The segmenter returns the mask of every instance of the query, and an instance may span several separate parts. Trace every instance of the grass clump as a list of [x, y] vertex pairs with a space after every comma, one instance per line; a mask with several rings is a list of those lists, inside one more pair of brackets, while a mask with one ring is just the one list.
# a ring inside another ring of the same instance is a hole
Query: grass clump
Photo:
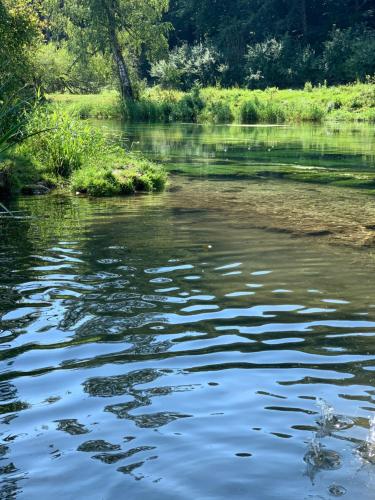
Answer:
[[242, 102], [240, 108], [240, 122], [243, 124], [253, 124], [258, 123], [259, 119], [259, 111], [258, 106], [256, 102], [252, 100]]
[[105, 157], [97, 161], [92, 160], [83, 167], [75, 171], [72, 175], [70, 181], [70, 186], [72, 191], [95, 196], [127, 195], [139, 192], [146, 192], [161, 191], [165, 186], [167, 179], [167, 174], [163, 168], [151, 162], [146, 159], [132, 153], [125, 153], [119, 148], [113, 148]]
[[31, 163], [41, 178], [50, 185], [58, 185], [67, 187], [74, 191], [94, 196], [107, 196], [121, 194], [130, 194], [141, 191], [148, 192], [162, 190], [166, 183], [167, 175], [163, 168], [138, 155], [126, 151], [120, 147], [108, 143], [101, 133], [80, 120], [79, 117], [57, 106], [40, 109], [32, 118], [28, 126], [30, 132], [47, 129], [45, 133], [33, 135], [19, 147], [17, 153], [21, 155]]

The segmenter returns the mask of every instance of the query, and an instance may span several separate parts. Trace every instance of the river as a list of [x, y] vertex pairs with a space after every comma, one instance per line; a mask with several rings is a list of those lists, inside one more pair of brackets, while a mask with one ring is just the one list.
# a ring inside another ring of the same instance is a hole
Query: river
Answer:
[[[240, 175], [254, 163], [302, 165], [370, 171], [375, 167], [373, 127], [220, 127], [137, 125], [124, 129], [120, 123], [101, 122], [109, 136], [166, 163], [172, 174], [168, 189], [162, 194], [97, 200], [56, 194], [17, 199], [11, 207], [22, 217], [0, 221], [1, 366], [0, 379], [0, 498], [35, 499], [47, 498], [134, 499], [329, 499], [335, 497], [373, 499], [375, 484], [375, 262], [371, 246], [358, 249], [318, 234], [281, 230], [276, 222], [278, 209], [287, 199], [297, 206], [313, 206], [330, 196], [353, 221], [360, 216], [350, 212], [351, 204], [365, 207], [367, 216], [375, 215], [373, 197], [353, 190], [273, 180], [249, 180]], [[268, 210], [258, 208], [266, 196], [272, 201], [273, 227], [267, 227]]]

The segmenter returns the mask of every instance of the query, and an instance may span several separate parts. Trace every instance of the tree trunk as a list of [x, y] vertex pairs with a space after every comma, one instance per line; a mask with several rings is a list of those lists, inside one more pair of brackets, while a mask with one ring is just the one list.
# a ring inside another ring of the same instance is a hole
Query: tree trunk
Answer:
[[108, 33], [111, 46], [112, 54], [117, 67], [121, 93], [123, 99], [134, 99], [134, 93], [130, 79], [128, 70], [118, 39], [116, 31], [115, 18], [113, 13], [105, 0], [104, 1], [104, 7], [106, 12], [108, 28]]
[[301, 0], [300, 5], [301, 22], [302, 30], [303, 34], [306, 35], [307, 33], [307, 19], [306, 2], [305, 0]]

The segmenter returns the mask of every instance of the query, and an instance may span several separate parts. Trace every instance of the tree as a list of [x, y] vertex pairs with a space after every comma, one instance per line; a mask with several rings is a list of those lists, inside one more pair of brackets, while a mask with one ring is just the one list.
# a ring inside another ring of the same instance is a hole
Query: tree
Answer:
[[0, 0], [0, 87], [20, 87], [30, 83], [33, 78], [33, 69], [31, 53], [36, 46], [41, 34], [40, 30], [41, 24], [34, 7], [26, 0]]
[[33, 6], [28, 0], [0, 0], [0, 125], [0, 152], [19, 137], [25, 123], [25, 110], [31, 107], [36, 97], [35, 75], [32, 52], [36, 47], [41, 38], [41, 23], [36, 11], [37, 2], [33, 2]]
[[167, 35], [169, 24], [161, 21], [162, 16], [168, 7], [168, 0], [66, 0], [62, 2], [58, 0], [49, 0], [49, 13], [52, 36], [56, 39], [65, 39], [71, 51], [81, 58], [99, 51], [111, 55], [116, 65], [121, 94], [124, 99], [133, 99], [135, 95], [134, 86], [131, 75], [134, 63], [143, 53], [151, 60], [160, 55], [167, 47]]

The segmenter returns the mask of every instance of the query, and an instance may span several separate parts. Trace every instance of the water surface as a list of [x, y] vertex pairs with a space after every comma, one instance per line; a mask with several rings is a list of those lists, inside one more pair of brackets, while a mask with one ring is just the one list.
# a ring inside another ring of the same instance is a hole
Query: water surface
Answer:
[[[374, 262], [371, 251], [361, 252], [254, 228], [250, 212], [235, 203], [244, 181], [174, 177], [168, 191], [159, 195], [97, 200], [56, 195], [21, 199], [13, 207], [33, 218], [2, 221], [0, 251], [1, 367], [0, 394], [1, 429], [0, 460], [1, 498], [91, 498], [208, 499], [225, 498], [284, 499], [374, 498], [375, 483], [374, 428], [370, 429], [375, 407], [375, 301]], [[176, 166], [185, 155], [176, 149]], [[144, 127], [144, 134], [154, 135], [155, 128]], [[372, 165], [364, 152], [364, 169]], [[210, 188], [210, 204], [204, 197]]]

